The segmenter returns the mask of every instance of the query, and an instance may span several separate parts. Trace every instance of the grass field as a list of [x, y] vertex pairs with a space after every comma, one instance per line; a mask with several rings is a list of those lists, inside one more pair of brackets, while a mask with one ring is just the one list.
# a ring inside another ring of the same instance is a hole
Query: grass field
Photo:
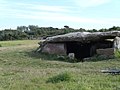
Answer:
[[[114, 59], [90, 62], [86, 62], [72, 63], [62, 61], [54, 60], [49, 54], [48, 56], [43, 54], [43, 55], [36, 52], [34, 52], [37, 48], [40, 45], [36, 44], [40, 41], [36, 40], [24, 40], [22, 41], [4, 41], [0, 42], [1, 45], [0, 50], [0, 90], [120, 90], [120, 75], [115, 75], [105, 74], [100, 72], [101, 69], [116, 68], [120, 68], [120, 60], [118, 59]], [[50, 78], [62, 73], [63, 73], [66, 72], [70, 74], [71, 79], [68, 81], [63, 81], [54, 83], [50, 82], [47, 82], [49, 79]]]
[[35, 43], [38, 44], [35, 42], [38, 42], [38, 40], [18, 40], [16, 41], [0, 41], [0, 46], [3, 47], [5, 47], [16, 46], [21, 45], [30, 45]]

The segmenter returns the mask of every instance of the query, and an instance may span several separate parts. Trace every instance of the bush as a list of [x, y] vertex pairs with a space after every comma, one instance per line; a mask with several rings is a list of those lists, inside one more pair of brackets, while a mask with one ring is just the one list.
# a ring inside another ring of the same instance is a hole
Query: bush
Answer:
[[84, 61], [93, 61], [91, 62], [95, 61], [93, 62], [99, 61], [111, 59], [114, 59], [116, 57], [113, 55], [97, 55], [97, 54], [93, 56], [88, 58], [84, 58]]
[[120, 51], [118, 50], [117, 49], [114, 53], [114, 54], [116, 58], [120, 58]]
[[1, 47], [2, 47], [1, 43], [0, 46]]
[[67, 72], [66, 72], [59, 74], [50, 78], [48, 78], [47, 82], [56, 83], [57, 83], [65, 81], [70, 81], [72, 78], [71, 74]]

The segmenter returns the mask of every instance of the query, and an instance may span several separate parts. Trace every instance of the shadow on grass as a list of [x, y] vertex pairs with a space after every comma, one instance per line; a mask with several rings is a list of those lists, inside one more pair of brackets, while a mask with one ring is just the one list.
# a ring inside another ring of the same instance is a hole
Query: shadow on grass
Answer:
[[77, 63], [79, 61], [77, 59], [71, 60], [65, 55], [61, 55], [51, 54], [44, 53], [33, 51], [29, 51], [31, 52], [26, 52], [26, 54], [30, 57], [37, 59], [45, 60], [52, 61], [59, 61], [73, 63]]
[[30, 52], [26, 52], [28, 56], [36, 59], [46, 60], [53, 61], [65, 61], [63, 60], [58, 58], [58, 55], [50, 54], [38, 52], [32, 51]]
[[84, 61], [88, 62], [92, 62], [105, 61], [111, 60], [115, 59], [114, 55], [110, 56], [102, 55], [95, 55], [95, 56], [88, 58], [84, 59]]
[[60, 55], [50, 54], [33, 51], [29, 51], [31, 52], [26, 52], [28, 56], [33, 58], [38, 59], [52, 61], [59, 61], [72, 63], [83, 62], [92, 62], [105, 61], [112, 60], [116, 58], [113, 56], [109, 56], [111, 57], [101, 55], [100, 57], [100, 55], [96, 55], [92, 57], [81, 60], [76, 59], [72, 60], [71, 60], [65, 55]]

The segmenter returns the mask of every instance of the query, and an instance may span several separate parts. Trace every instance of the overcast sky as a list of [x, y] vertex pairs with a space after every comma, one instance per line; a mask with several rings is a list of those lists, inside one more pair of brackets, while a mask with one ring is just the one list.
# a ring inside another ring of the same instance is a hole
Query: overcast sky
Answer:
[[41, 27], [49, 27], [49, 26], [61, 28], [65, 26], [63, 25], [67, 25], [73, 28], [78, 28], [93, 29], [93, 28], [97, 29], [104, 28], [108, 28], [114, 26], [120, 26], [120, 0], [0, 0], [0, 29], [11, 28], [16, 28], [17, 26], [26, 25], [37, 25]]

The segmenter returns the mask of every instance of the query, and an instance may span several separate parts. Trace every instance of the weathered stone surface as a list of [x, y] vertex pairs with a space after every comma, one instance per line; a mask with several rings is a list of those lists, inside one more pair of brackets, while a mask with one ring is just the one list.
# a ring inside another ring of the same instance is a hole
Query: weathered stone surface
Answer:
[[84, 43], [88, 43], [92, 41], [97, 41], [107, 39], [111, 39], [112, 37], [112, 39], [116, 37], [116, 36], [120, 36], [120, 31], [111, 31], [107, 32], [93, 32], [95, 33], [87, 32], [78, 32], [70, 33], [62, 35], [55, 36], [51, 37], [48, 37], [46, 40], [46, 42], [63, 42], [76, 41]]
[[[90, 57], [96, 54], [109, 56], [114, 55], [114, 51], [116, 50], [120, 50], [120, 38], [117, 36], [120, 36], [120, 31], [111, 31], [107, 32], [96, 32], [92, 33], [88, 32], [78, 32], [70, 33], [62, 35], [61, 35], [50, 37], [49, 36], [46, 40], [41, 43], [40, 42], [40, 46], [38, 50], [39, 51], [51, 54], [65, 55], [70, 53], [74, 53], [75, 58], [81, 59], [85, 58]], [[113, 41], [106, 41], [106, 39], [114, 39], [114, 48], [112, 48], [113, 46]], [[81, 57], [78, 57], [79, 56]]]
[[108, 70], [109, 69], [105, 70], [101, 70], [102, 73], [108, 73], [113, 74], [116, 75], [114, 74], [118, 75], [119, 74], [120, 76], [120, 70], [116, 69], [112, 69]]
[[119, 52], [120, 50], [120, 37], [115, 37], [114, 42], [114, 51], [118, 50]]
[[42, 48], [42, 52], [52, 54], [65, 55], [66, 55], [66, 50], [64, 44], [60, 43], [49, 43], [47, 44]]
[[68, 55], [69, 59], [73, 59], [71, 60], [75, 59], [75, 54], [73, 53], [69, 53]]
[[114, 55], [114, 48], [108, 48], [104, 49], [97, 49], [96, 52], [98, 55], [106, 55], [107, 56]]

